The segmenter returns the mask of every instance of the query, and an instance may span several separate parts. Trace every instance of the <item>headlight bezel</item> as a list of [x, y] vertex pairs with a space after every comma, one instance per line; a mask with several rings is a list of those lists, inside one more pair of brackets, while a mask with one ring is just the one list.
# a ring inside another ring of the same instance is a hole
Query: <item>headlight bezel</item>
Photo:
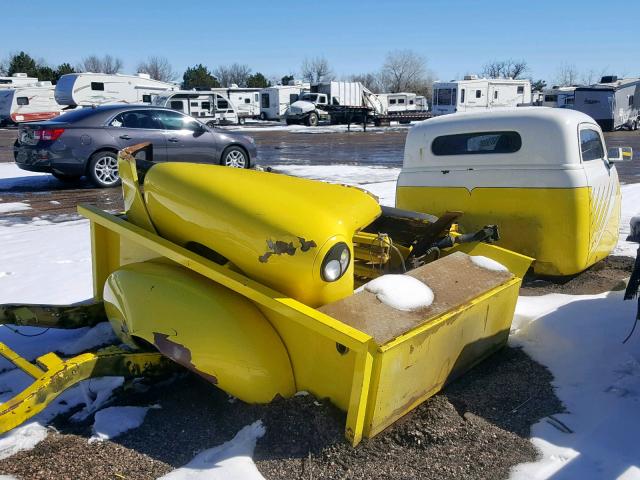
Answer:
[[[320, 269], [320, 273], [322, 280], [328, 283], [332, 283], [341, 279], [348, 270], [351, 262], [351, 252], [348, 245], [344, 242], [338, 242], [332, 246], [323, 258]], [[327, 272], [327, 267], [335, 268], [336, 262], [339, 267], [339, 274], [333, 278], [335, 276]]]

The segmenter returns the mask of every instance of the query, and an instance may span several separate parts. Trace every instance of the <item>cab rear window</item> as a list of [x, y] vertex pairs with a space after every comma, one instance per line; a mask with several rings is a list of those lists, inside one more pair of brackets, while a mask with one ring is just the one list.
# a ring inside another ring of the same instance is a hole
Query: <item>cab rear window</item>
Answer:
[[510, 131], [503, 131], [499, 132], [482, 132], [448, 135], [436, 137], [432, 143], [432, 151], [435, 156], [456, 155], [494, 154], [499, 153], [503, 154], [514, 153], [520, 150], [522, 143], [521, 137], [518, 132]]

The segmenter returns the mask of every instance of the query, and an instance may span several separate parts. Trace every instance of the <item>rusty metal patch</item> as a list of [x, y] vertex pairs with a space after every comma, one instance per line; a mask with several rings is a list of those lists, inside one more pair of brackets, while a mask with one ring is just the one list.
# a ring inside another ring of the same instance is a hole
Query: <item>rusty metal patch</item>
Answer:
[[297, 237], [300, 245], [296, 247], [293, 242], [287, 242], [279, 240], [274, 241], [270, 239], [266, 240], [268, 250], [262, 255], [258, 257], [259, 261], [265, 264], [272, 255], [281, 255], [286, 254], [290, 256], [295, 255], [297, 249], [299, 248], [301, 252], [306, 252], [317, 246], [316, 242], [312, 240], [308, 241], [302, 237]]
[[210, 382], [214, 384], [219, 383], [216, 377], [200, 370], [192, 363], [192, 357], [191, 352], [188, 348], [169, 339], [168, 335], [156, 332], [154, 332], [154, 344], [162, 354], [179, 364], [203, 377]]

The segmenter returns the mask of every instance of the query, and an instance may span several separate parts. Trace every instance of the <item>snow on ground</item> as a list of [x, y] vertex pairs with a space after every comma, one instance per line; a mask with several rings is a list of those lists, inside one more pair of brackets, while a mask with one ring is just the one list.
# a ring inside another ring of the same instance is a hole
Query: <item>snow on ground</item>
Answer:
[[548, 367], [553, 375], [557, 395], [568, 411], [543, 420], [532, 428], [533, 442], [543, 455], [542, 461], [518, 466], [513, 472], [512, 479], [586, 479], [614, 479], [626, 474], [631, 478], [640, 478], [629, 473], [640, 466], [640, 444], [637, 440], [640, 423], [640, 335], [636, 334], [625, 344], [621, 343], [630, 331], [636, 312], [636, 302], [623, 302], [623, 292], [610, 292], [606, 294], [577, 296], [554, 294], [537, 297], [519, 297], [510, 344], [522, 347], [532, 358]]
[[[541, 461], [516, 467], [512, 478], [617, 478], [625, 480], [640, 478], [640, 445], [637, 432], [640, 421], [640, 332], [636, 333], [626, 345], [621, 343], [631, 327], [637, 303], [623, 301], [621, 292], [584, 296], [550, 295], [538, 297], [521, 297], [518, 302], [511, 344], [520, 346], [535, 359], [550, 368], [558, 396], [569, 412], [544, 419], [532, 429], [532, 441], [544, 455]], [[91, 264], [88, 221], [72, 221], [53, 223], [37, 220], [24, 224], [13, 224], [0, 218], [0, 303], [24, 302], [61, 304], [82, 301], [91, 297]], [[256, 441], [265, 431], [259, 423], [244, 428], [229, 442], [202, 453], [186, 466], [169, 474], [167, 479], [234, 478], [261, 478], [250, 458]], [[82, 404], [87, 404], [80, 417], [99, 410], [120, 380], [107, 379], [90, 380], [65, 392], [30, 424], [0, 438], [0, 455], [21, 445], [28, 446], [42, 436], [43, 428], [56, 414]], [[20, 334], [39, 335], [35, 341], [0, 326], [0, 339], [31, 360], [53, 349], [70, 354], [112, 339], [106, 323], [90, 329], [66, 330], [20, 329]], [[392, 205], [398, 169], [329, 165], [325, 166], [283, 166], [275, 169], [291, 174], [356, 185], [378, 195], [384, 204]], [[635, 255], [637, 244], [626, 242], [630, 217], [640, 213], [640, 185], [624, 185], [621, 239], [615, 254]], [[29, 376], [0, 362], [0, 402], [5, 401], [31, 382]], [[0, 164], [0, 190], [36, 181], [50, 183], [52, 176], [24, 172], [9, 164]]]
[[116, 406], [104, 408], [95, 414], [93, 427], [92, 428], [93, 434], [88, 443], [107, 440], [114, 438], [129, 430], [137, 428], [142, 424], [147, 413], [150, 408], [161, 408], [158, 406], [149, 407], [131, 406]]
[[635, 256], [638, 248], [638, 243], [625, 241], [630, 232], [630, 222], [633, 217], [640, 215], [640, 189], [638, 184], [621, 185], [622, 199], [622, 207], [620, 231], [618, 244], [613, 253], [619, 255]]
[[257, 440], [265, 434], [266, 430], [261, 421], [257, 421], [240, 430], [233, 439], [217, 447], [201, 452], [186, 465], [163, 476], [159, 480], [255, 480], [264, 479], [253, 462], [252, 457]]
[[[312, 134], [343, 133], [349, 131], [348, 125], [323, 125], [316, 127], [310, 127], [303, 125], [287, 125], [280, 123], [271, 122], [266, 124], [259, 124], [255, 122], [247, 122], [245, 126], [224, 126], [223, 129], [235, 131], [240, 133], [276, 131], [279, 132], [287, 132], [295, 134]], [[378, 127], [367, 125], [366, 132], [384, 133], [392, 130], [405, 130], [411, 127], [415, 122], [404, 125], [393, 122], [391, 127]], [[350, 128], [351, 132], [364, 132], [362, 124], [353, 123]]]
[[0, 203], [0, 214], [5, 213], [10, 213], [23, 211], [33, 209], [29, 204], [22, 202], [9, 202], [7, 203]]
[[0, 193], [4, 190], [19, 187], [36, 188], [46, 187], [50, 185], [59, 185], [59, 181], [52, 175], [46, 173], [30, 172], [19, 169], [15, 163], [0, 163]]

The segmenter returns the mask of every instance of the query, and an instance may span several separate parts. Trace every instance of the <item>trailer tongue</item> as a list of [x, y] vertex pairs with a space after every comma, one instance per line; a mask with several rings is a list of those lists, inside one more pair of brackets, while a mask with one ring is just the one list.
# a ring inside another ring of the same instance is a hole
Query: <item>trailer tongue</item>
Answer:
[[[374, 197], [358, 189], [269, 173], [190, 164], [155, 164], [146, 175], [143, 190], [138, 183], [134, 155], [141, 145], [121, 151], [119, 158], [126, 212], [118, 216], [84, 205], [78, 211], [90, 220], [93, 252], [94, 305], [87, 307], [2, 306], [0, 321], [71, 328], [107, 319], [130, 350], [109, 349], [64, 360], [52, 353], [39, 358], [34, 366], [7, 348], [0, 352], [37, 380], [30, 387], [0, 408], [0, 432], [9, 430], [39, 412], [63, 390], [83, 379], [104, 375], [159, 375], [178, 363], [247, 403], [268, 403], [276, 397], [289, 397], [302, 390], [329, 400], [347, 413], [345, 435], [353, 445], [381, 431], [506, 342], [521, 280], [532, 259], [485, 243], [498, 237], [492, 226], [461, 236], [453, 223], [460, 212], [437, 217], [380, 207]], [[384, 274], [406, 275], [431, 288], [434, 302], [412, 310], [399, 310], [380, 301], [378, 294], [354, 288]]]

